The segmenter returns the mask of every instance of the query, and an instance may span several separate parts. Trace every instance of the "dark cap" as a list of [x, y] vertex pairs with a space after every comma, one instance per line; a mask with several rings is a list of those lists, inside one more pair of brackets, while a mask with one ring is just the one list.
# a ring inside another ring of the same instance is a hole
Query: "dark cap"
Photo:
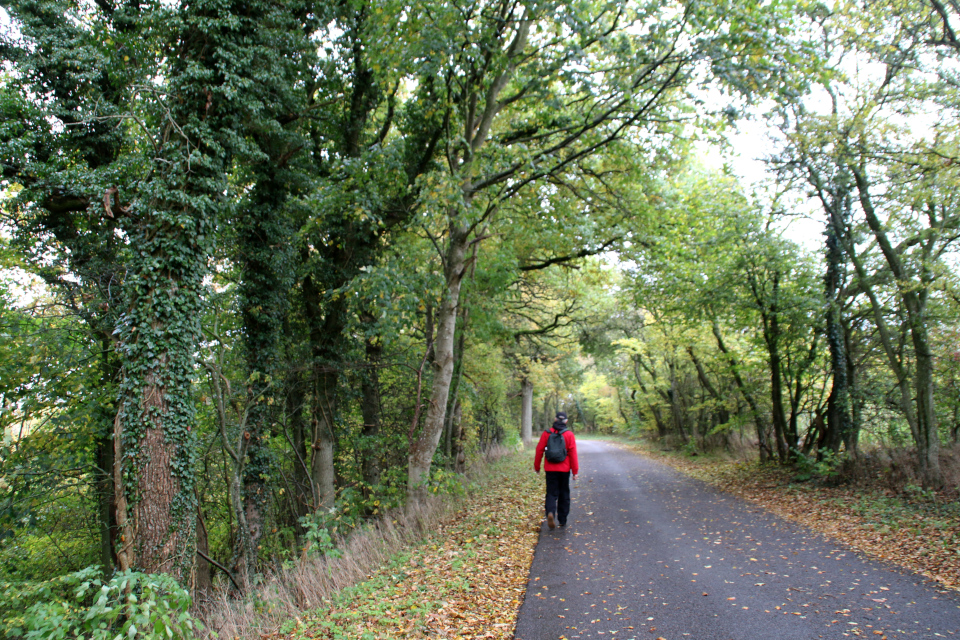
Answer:
[[567, 416], [565, 412], [559, 412], [556, 414], [556, 418], [560, 420], [566, 420]]

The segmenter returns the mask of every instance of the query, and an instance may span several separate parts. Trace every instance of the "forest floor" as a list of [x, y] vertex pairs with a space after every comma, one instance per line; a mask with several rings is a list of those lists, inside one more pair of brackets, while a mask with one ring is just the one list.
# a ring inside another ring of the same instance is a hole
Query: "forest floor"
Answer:
[[[542, 477], [532, 472], [529, 451], [506, 457], [488, 478], [485, 486], [457, 515], [442, 522], [420, 545], [400, 554], [362, 583], [344, 591], [324, 607], [289, 623], [276, 637], [288, 640], [358, 638], [362, 639], [401, 638], [512, 638], [542, 520]], [[680, 471], [761, 506], [775, 514], [818, 531], [855, 550], [895, 564], [928, 577], [948, 589], [960, 590], [960, 504], [923, 492], [905, 498], [886, 491], [847, 486], [827, 486], [814, 481], [798, 482], [796, 471], [717, 458], [662, 452], [638, 442], [605, 438], [660, 461]]]
[[622, 445], [658, 460], [680, 471], [761, 506], [783, 518], [799, 523], [844, 544], [854, 550], [900, 566], [935, 581], [945, 588], [960, 592], [960, 502], [918, 489], [898, 495], [888, 489], [859, 485], [830, 486], [818, 480], [799, 480], [798, 471], [774, 465], [761, 465], [705, 456], [691, 456], [677, 452], [663, 452], [642, 443], [618, 441]]

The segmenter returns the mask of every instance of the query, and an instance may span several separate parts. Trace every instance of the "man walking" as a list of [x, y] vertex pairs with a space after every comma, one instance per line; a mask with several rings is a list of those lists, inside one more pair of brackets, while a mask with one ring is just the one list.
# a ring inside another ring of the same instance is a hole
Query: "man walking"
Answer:
[[558, 412], [553, 427], [542, 433], [536, 449], [534, 464], [535, 472], [540, 473], [541, 459], [543, 457], [546, 480], [545, 508], [547, 523], [550, 529], [554, 529], [558, 523], [562, 528], [566, 525], [570, 507], [570, 473], [576, 476], [579, 470], [575, 437], [566, 427], [567, 417], [564, 412]]

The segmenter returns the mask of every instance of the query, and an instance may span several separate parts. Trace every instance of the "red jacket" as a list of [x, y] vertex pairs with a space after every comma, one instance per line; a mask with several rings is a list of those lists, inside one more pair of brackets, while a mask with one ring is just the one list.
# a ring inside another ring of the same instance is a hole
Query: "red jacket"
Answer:
[[[574, 475], [577, 475], [579, 470], [576, 443], [574, 435], [570, 430], [566, 430], [563, 434], [567, 451], [567, 457], [561, 463], [555, 463], [544, 460], [544, 467], [545, 471], [552, 471], [567, 472], [572, 471]], [[550, 433], [555, 431], [552, 426], [549, 430], [542, 432], [536, 450], [534, 462], [535, 471], [539, 473], [544, 452]]]

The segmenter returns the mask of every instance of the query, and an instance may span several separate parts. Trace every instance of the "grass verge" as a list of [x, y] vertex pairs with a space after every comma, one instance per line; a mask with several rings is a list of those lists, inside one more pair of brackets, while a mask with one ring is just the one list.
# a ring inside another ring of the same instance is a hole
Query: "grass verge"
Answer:
[[898, 495], [886, 490], [859, 485], [830, 486], [814, 481], [798, 482], [796, 471], [785, 467], [702, 456], [693, 457], [677, 452], [662, 452], [650, 444], [618, 439], [618, 443], [665, 463], [679, 471], [707, 482], [725, 491], [753, 502], [782, 517], [802, 524], [834, 539], [857, 551], [900, 566], [937, 582], [945, 588], [960, 592], [960, 505], [956, 501], [946, 500], [934, 493], [921, 491]]
[[541, 478], [532, 471], [527, 451], [503, 457], [483, 480], [483, 486], [467, 498], [458, 512], [437, 522], [417, 544], [410, 545], [356, 585], [343, 589], [320, 606], [288, 622], [274, 637], [292, 640], [313, 639], [464, 638], [512, 638], [540, 528], [542, 496]]

